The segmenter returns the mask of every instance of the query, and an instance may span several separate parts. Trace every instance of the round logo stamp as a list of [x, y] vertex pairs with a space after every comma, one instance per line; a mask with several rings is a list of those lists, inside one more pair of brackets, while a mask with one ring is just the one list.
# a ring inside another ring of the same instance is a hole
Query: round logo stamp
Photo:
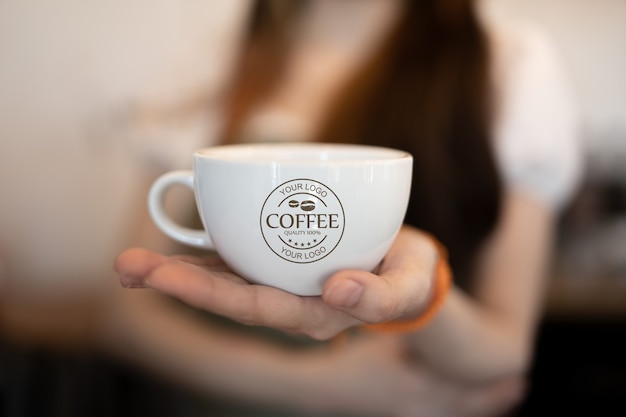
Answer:
[[270, 193], [263, 204], [260, 217], [261, 232], [268, 247], [278, 256], [288, 261], [296, 263], [308, 263], [315, 262], [329, 255], [338, 245], [343, 235], [345, 222], [344, 210], [340, 200], [334, 192], [321, 182], [309, 179], [294, 179], [281, 184]]

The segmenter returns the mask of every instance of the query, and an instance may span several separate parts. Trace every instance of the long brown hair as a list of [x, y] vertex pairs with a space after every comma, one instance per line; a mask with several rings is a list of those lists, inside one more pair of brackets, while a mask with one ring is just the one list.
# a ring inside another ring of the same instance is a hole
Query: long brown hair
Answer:
[[[457, 282], [467, 287], [473, 261], [480, 244], [493, 228], [499, 214], [501, 186], [491, 148], [491, 127], [492, 117], [488, 43], [477, 18], [473, 3], [469, 0], [410, 0], [404, 2], [403, 14], [381, 47], [342, 90], [329, 110], [318, 141], [357, 143], [390, 146], [410, 151], [414, 158], [414, 172], [411, 198], [405, 222], [433, 233], [448, 247]], [[246, 116], [257, 101], [272, 89], [279, 79], [293, 30], [305, 1], [266, 1], [260, 0], [252, 13], [249, 38], [234, 83], [224, 135], [224, 142], [233, 141]]]

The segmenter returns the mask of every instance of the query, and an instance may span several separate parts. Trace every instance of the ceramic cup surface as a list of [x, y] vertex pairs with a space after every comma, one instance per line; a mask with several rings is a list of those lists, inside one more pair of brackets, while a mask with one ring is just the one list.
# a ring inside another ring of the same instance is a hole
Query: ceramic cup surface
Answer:
[[[218, 146], [197, 150], [193, 158], [193, 170], [169, 172], [157, 179], [150, 190], [148, 205], [153, 221], [166, 235], [184, 244], [216, 251], [232, 270], [251, 282], [275, 287], [300, 295], [319, 295], [326, 279], [339, 270], [348, 269], [373, 270], [382, 260], [402, 225], [409, 199], [413, 157], [405, 152], [388, 148], [355, 145], [311, 144], [247, 144]], [[204, 230], [193, 230], [176, 224], [164, 210], [164, 197], [169, 187], [181, 185], [193, 190]]]

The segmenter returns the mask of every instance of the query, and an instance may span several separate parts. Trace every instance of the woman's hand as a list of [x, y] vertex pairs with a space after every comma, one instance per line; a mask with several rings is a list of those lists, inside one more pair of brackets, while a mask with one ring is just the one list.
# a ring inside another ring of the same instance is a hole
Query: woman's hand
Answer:
[[410, 318], [418, 314], [429, 299], [438, 254], [435, 246], [429, 237], [415, 229], [405, 226], [400, 232], [387, 255], [376, 273], [354, 270], [341, 271], [335, 274], [325, 283], [321, 297], [301, 297], [272, 287], [251, 284], [229, 270], [218, 257], [166, 256], [143, 249], [129, 249], [118, 256], [114, 267], [119, 274], [121, 284], [126, 287], [148, 287], [173, 296], [191, 305], [248, 325], [260, 325], [297, 333], [302, 333], [321, 340], [328, 339], [350, 327], [366, 323], [378, 323], [396, 319]]

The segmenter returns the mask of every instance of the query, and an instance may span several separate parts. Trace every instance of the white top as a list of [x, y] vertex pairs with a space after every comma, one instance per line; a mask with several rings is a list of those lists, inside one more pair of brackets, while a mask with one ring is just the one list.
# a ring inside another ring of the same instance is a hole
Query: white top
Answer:
[[496, 157], [505, 180], [509, 187], [525, 191], [557, 210], [561, 210], [572, 196], [581, 178], [583, 170], [583, 152], [575, 104], [566, 75], [560, 65], [556, 52], [547, 38], [535, 28], [527, 26], [501, 28], [489, 26], [493, 41], [494, 63], [493, 69], [497, 109], [494, 131]]

